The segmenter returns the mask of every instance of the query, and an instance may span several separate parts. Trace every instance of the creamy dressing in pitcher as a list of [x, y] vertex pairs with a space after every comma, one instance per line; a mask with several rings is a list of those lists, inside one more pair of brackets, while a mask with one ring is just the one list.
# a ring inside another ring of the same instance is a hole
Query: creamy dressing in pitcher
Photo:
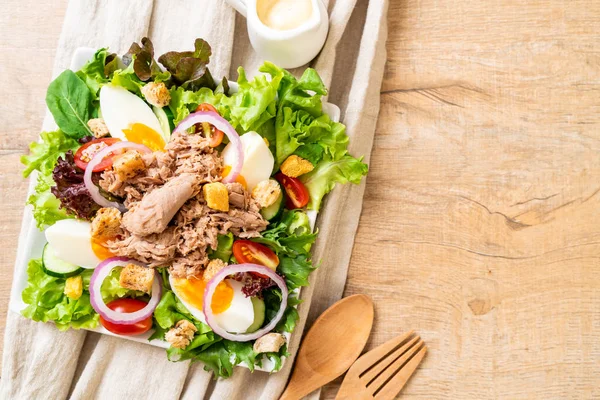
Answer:
[[290, 30], [300, 26], [311, 18], [313, 11], [312, 0], [257, 0], [257, 12], [259, 17], [263, 24], [273, 29], [280, 30]]

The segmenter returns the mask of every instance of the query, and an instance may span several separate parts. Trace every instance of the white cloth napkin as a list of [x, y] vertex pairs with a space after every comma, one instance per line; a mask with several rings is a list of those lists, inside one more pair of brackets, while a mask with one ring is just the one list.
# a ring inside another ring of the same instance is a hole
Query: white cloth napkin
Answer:
[[[85, 331], [60, 332], [51, 324], [35, 323], [12, 312], [8, 313], [0, 389], [0, 399], [199, 399], [277, 399], [285, 387], [306, 321], [311, 321], [342, 295], [355, 234], [361, 212], [364, 183], [358, 186], [348, 185], [336, 188], [328, 197], [318, 219], [319, 237], [313, 251], [313, 261], [321, 267], [311, 276], [311, 286], [302, 291], [303, 302], [299, 309], [301, 318], [289, 346], [292, 355], [280, 372], [271, 375], [262, 372], [250, 373], [246, 368], [236, 368], [232, 378], [215, 380], [197, 364], [168, 362], [164, 349]], [[226, 75], [235, 79], [237, 66], [242, 65], [252, 74], [262, 62], [251, 48], [244, 19], [221, 0], [71, 0], [68, 6], [54, 66], [55, 76], [68, 67], [74, 49], [81, 46], [107, 47], [122, 55], [132, 42], [149, 35], [158, 53], [191, 48], [195, 38], [202, 37], [211, 44], [213, 51], [210, 68], [216, 78]], [[324, 49], [312, 63], [330, 89], [329, 101], [340, 106], [350, 139], [350, 153], [363, 156], [368, 163], [379, 109], [379, 95], [386, 57], [385, 46], [387, 35], [387, 0], [329, 0], [328, 7], [330, 18], [330, 31]], [[25, 222], [31, 218], [31, 212], [25, 212]], [[52, 123], [47, 117], [45, 125]]]

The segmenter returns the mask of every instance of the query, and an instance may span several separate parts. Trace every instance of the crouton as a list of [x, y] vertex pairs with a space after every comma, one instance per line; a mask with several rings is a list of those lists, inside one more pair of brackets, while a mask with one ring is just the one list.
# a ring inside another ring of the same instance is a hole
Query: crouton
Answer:
[[169, 91], [165, 84], [162, 82], [158, 83], [154, 82], [151, 82], [142, 87], [141, 91], [147, 102], [152, 105], [161, 108], [168, 105], [171, 99]]
[[119, 282], [121, 287], [132, 290], [140, 291], [150, 294], [154, 279], [154, 270], [151, 268], [144, 267], [134, 264], [128, 264], [121, 271]]
[[120, 180], [124, 181], [134, 177], [145, 170], [146, 167], [141, 155], [138, 151], [132, 150], [127, 151], [127, 152], [115, 159], [113, 163], [113, 169], [116, 174]]
[[95, 119], [90, 119], [87, 123], [88, 126], [92, 132], [93, 136], [96, 138], [100, 138], [108, 136], [110, 133], [107, 126], [102, 118], [93, 118]]
[[278, 182], [272, 179], [268, 179], [258, 183], [252, 191], [252, 196], [259, 204], [261, 208], [267, 207], [273, 204], [281, 195], [281, 188]]
[[194, 334], [197, 330], [196, 326], [189, 321], [184, 319], [177, 322], [174, 327], [169, 330], [165, 335], [166, 341], [170, 343], [172, 347], [182, 349], [188, 346], [193, 338]]
[[101, 208], [96, 214], [91, 225], [91, 234], [93, 238], [102, 239], [107, 239], [114, 238], [122, 233], [121, 224], [121, 220], [122, 218], [121, 213], [118, 209], [110, 207], [111, 208]]
[[256, 340], [253, 347], [254, 352], [257, 353], [278, 352], [281, 347], [286, 343], [286, 339], [282, 334], [278, 333], [269, 333]]
[[203, 194], [207, 204], [211, 208], [217, 210], [226, 212], [229, 211], [229, 196], [227, 188], [223, 183], [219, 182], [212, 182], [214, 183], [205, 184], [203, 187]]
[[291, 155], [283, 162], [280, 168], [282, 173], [287, 176], [295, 178], [300, 176], [313, 170], [315, 168], [311, 162], [296, 155]]
[[73, 277], [67, 278], [65, 283], [64, 294], [72, 300], [76, 300], [80, 298], [83, 292], [83, 284], [82, 277], [79, 275]]
[[208, 264], [205, 270], [204, 271], [203, 277], [204, 281], [208, 282], [209, 281], [222, 269], [228, 265], [220, 259], [212, 259]]

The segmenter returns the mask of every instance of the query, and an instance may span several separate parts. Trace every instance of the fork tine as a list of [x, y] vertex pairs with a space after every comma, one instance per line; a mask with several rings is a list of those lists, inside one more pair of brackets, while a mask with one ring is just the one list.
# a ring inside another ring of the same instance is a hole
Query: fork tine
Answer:
[[418, 337], [418, 341], [411, 341], [401, 348], [402, 352], [395, 352], [398, 353], [397, 359], [381, 370], [381, 374], [374, 376], [375, 379], [371, 379], [371, 381], [364, 383], [374, 392], [383, 387], [385, 383], [401, 369], [407, 361], [417, 353], [424, 344], [422, 340]]
[[[424, 357], [428, 348], [423, 345], [418, 353], [405, 365], [399, 369], [395, 375], [391, 374], [392, 378], [388, 382], [382, 381], [384, 385], [374, 397], [375, 400], [392, 400], [401, 391]], [[422, 340], [419, 345], [419, 346], [423, 344]], [[415, 345], [415, 349], [419, 348]], [[393, 368], [389, 368], [390, 371]]]
[[390, 340], [370, 351], [366, 353], [357, 360], [351, 369], [357, 373], [362, 373], [374, 364], [384, 357], [396, 347], [414, 335], [414, 331], [411, 330], [407, 333], [403, 335], [398, 336]]
[[[420, 336], [415, 336], [403, 345], [394, 351], [385, 358], [373, 366], [364, 373], [365, 374], [360, 376], [361, 382], [362, 380], [367, 387], [371, 381], [372, 381], [383, 371], [391, 364], [410, 349], [416, 342], [420, 340]], [[379, 386], [375, 386], [376, 389]]]

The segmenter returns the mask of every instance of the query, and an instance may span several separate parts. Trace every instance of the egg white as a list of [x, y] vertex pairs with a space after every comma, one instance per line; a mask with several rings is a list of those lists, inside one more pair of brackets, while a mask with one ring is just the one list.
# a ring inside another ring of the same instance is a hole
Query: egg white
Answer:
[[[250, 131], [244, 134], [240, 137], [244, 153], [244, 164], [240, 173], [247, 183], [247, 189], [250, 191], [260, 182], [269, 178], [273, 170], [274, 164], [274, 158], [263, 138], [258, 133]], [[224, 161], [224, 165], [232, 165], [236, 157], [236, 152], [230, 142], [224, 149], [222, 154]]]
[[[233, 289], [234, 294], [229, 308], [221, 313], [215, 314], [215, 318], [220, 327], [231, 333], [244, 333], [252, 324], [254, 320], [254, 308], [250, 297], [246, 297], [241, 290], [243, 285], [240, 282], [230, 279], [225, 280]], [[183, 295], [180, 295], [171, 275], [169, 278], [171, 287], [173, 291], [178, 298], [195, 318], [206, 324], [206, 320], [202, 309], [198, 308], [184, 300]]]
[[145, 125], [162, 135], [162, 129], [158, 119], [150, 107], [140, 98], [122, 87], [113, 85], [104, 85], [100, 91], [100, 107], [102, 116], [112, 137], [118, 138], [122, 140], [127, 140], [123, 131], [124, 129], [128, 129], [135, 123], [140, 123]]
[[57, 257], [66, 262], [90, 269], [95, 268], [101, 261], [95, 254], [92, 248], [91, 223], [82, 220], [72, 219], [58, 220], [54, 225], [45, 230], [45, 236], [47, 241], [54, 250]]

